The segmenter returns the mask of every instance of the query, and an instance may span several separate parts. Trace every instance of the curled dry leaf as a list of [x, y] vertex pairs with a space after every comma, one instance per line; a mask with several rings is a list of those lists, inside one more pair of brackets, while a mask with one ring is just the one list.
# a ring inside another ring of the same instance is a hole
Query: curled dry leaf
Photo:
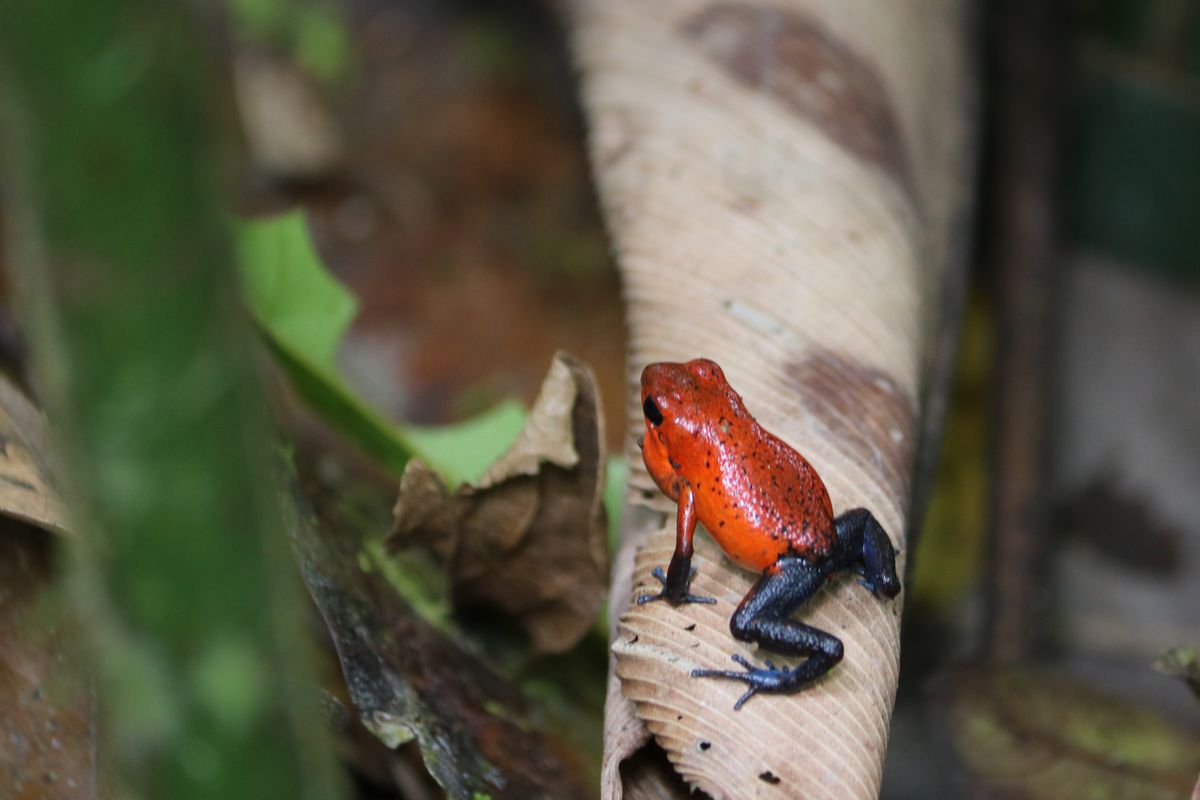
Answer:
[[1030, 800], [1067, 797], [1171, 798], [1186, 797], [1200, 768], [1200, 736], [1153, 713], [1054, 674], [1022, 668], [965, 669], [942, 680], [935, 697], [938, 720], [964, 773], [971, 796], [1026, 798]]
[[661, 748], [652, 745], [639, 749], [635, 755], [621, 764], [621, 773], [624, 783], [629, 787], [624, 800], [667, 800], [667, 798], [693, 798], [697, 800], [706, 800], [707, 794], [690, 792], [683, 780], [674, 770], [665, 753]]
[[[828, 486], [836, 513], [860, 506], [870, 509], [893, 539], [902, 571], [917, 439], [937, 428], [929, 414], [949, 363], [963, 250], [971, 172], [966, 10], [963, 0], [816, 3], [794, 0], [758, 4], [741, 0], [577, 0], [569, 6], [599, 189], [618, 252], [628, 307], [631, 378], [648, 362], [709, 357], [718, 362], [760, 423], [804, 454]], [[697, 538], [698, 593], [716, 595], [718, 605], [675, 608], [657, 602], [624, 612], [653, 567], [667, 561], [674, 536], [640, 512], [658, 500], [634, 495], [626, 505], [612, 591], [616, 666], [607, 701], [603, 795], [612, 799], [639, 794], [638, 777], [621, 768], [652, 733], [690, 785], [718, 797], [780, 796], [872, 798], [878, 795], [898, 667], [900, 597], [885, 604], [839, 578], [798, 614], [842, 640], [847, 656], [825, 679], [793, 696], [754, 697], [740, 712], [732, 710], [740, 684], [690, 678], [690, 667], [732, 668], [731, 652], [761, 659], [731, 638], [728, 619], [753, 578], [721, 558], [703, 534]], [[629, 448], [630, 486], [650, 489], [637, 450]]]
[[480, 481], [447, 494], [438, 475], [414, 459], [405, 470], [396, 507], [396, 525], [391, 547], [425, 545], [447, 565], [456, 603], [483, 605], [498, 609], [521, 622], [536, 652], [560, 652], [574, 645], [593, 623], [606, 589], [608, 570], [604, 512], [602, 504], [603, 424], [593, 377], [587, 367], [561, 352], [555, 358], [524, 428], [509, 449], [490, 467]]
[[55, 532], [65, 532], [67, 523], [65, 512], [54, 483], [45, 417], [7, 378], [0, 376], [0, 512]]

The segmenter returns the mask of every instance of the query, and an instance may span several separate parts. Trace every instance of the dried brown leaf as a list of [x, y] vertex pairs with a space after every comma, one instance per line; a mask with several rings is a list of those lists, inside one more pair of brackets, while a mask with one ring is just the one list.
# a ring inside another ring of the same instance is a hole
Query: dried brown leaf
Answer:
[[636, 754], [621, 765], [620, 770], [622, 781], [628, 787], [624, 800], [664, 800], [668, 798], [691, 798], [691, 800], [704, 800], [707, 796], [702, 793], [691, 792], [678, 774], [674, 770], [663, 751], [655, 745], [638, 749]]
[[605, 592], [608, 569], [604, 514], [601, 502], [603, 467], [603, 423], [594, 380], [588, 367], [560, 352], [554, 359], [526, 425], [509, 449], [491, 466], [480, 481], [447, 494], [436, 474], [417, 461], [410, 462], [402, 479], [392, 547], [424, 545], [446, 562], [456, 603], [493, 607], [517, 619], [526, 631], [536, 652], [560, 652], [574, 645], [592, 624]]
[[[580, 452], [577, 448], [577, 440], [583, 448], [589, 448], [588, 439], [597, 434], [603, 434], [603, 423], [597, 402], [597, 392], [594, 378], [587, 366], [565, 353], [559, 352], [555, 356], [524, 427], [512, 444], [488, 470], [478, 484], [480, 488], [492, 486], [519, 475], [535, 476], [545, 462], [567, 469], [580, 465]], [[587, 449], [588, 454], [594, 456], [600, 452]]]
[[[763, 426], [799, 449], [823, 477], [837, 511], [869, 507], [892, 538], [903, 571], [913, 462], [919, 437], [936, 429], [936, 399], [951, 349], [956, 285], [961, 287], [963, 218], [971, 185], [964, 2], [839, 3], [580, 0], [569, 5], [597, 179], [620, 262], [628, 307], [631, 377], [647, 362], [708, 357], [717, 361]], [[646, 738], [644, 723], [690, 785], [718, 797], [782, 796], [871, 798], [878, 795], [898, 667], [900, 598], [886, 604], [840, 578], [797, 614], [843, 640], [846, 659], [818, 683], [793, 696], [754, 697], [740, 712], [732, 709], [741, 684], [690, 678], [692, 666], [730, 668], [733, 651], [758, 658], [730, 636], [728, 619], [754, 578], [723, 559], [703, 533], [697, 538], [698, 593], [716, 595], [717, 606], [628, 605], [672, 550], [671, 514], [651, 525], [637, 515], [638, 507], [659, 502], [630, 447], [631, 487], [651, 492], [627, 503], [612, 593], [617, 681], [609, 683], [603, 775], [604, 797], [639, 796], [647, 779], [620, 769]], [[639, 419], [637, 396], [630, 391], [631, 422]]]
[[66, 515], [54, 483], [45, 417], [9, 380], [0, 374], [0, 512], [55, 532], [64, 532], [67, 526]]
[[936, 692], [938, 719], [965, 774], [971, 796], [1017, 798], [1173, 798], [1187, 796], [1200, 769], [1200, 736], [1148, 710], [1108, 696], [1056, 674], [1022, 668], [964, 669], [944, 679]]
[[362, 538], [368, 533], [331, 498], [321, 498], [322, 489], [313, 488], [317, 516], [310, 515], [300, 499], [285, 505], [285, 516], [303, 578], [323, 618], [336, 648], [349, 694], [362, 725], [391, 749], [415, 740], [428, 771], [451, 798], [484, 794], [495, 798], [584, 797], [587, 790], [567, 748], [535, 719], [521, 690], [464, 649], [454, 639], [426, 622], [377, 571], [364, 571], [360, 565]]

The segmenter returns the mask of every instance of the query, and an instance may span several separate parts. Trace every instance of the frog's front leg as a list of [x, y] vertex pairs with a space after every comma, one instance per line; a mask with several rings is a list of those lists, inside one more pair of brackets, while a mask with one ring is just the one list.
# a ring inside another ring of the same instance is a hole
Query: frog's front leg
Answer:
[[837, 664], [843, 658], [843, 644], [835, 636], [789, 618], [790, 614], [820, 589], [829, 573], [828, 565], [814, 565], [801, 558], [788, 557], [766, 572], [746, 596], [731, 619], [731, 633], [739, 640], [753, 642], [765, 649], [788, 656], [809, 656], [805, 662], [793, 668], [777, 667], [768, 660], [765, 667], [757, 667], [738, 654], [732, 659], [743, 667], [745, 671], [693, 670], [693, 677], [717, 677], [745, 682], [750, 686], [734, 705], [736, 711], [756, 692], [787, 693], [796, 691], [815, 680]]
[[662, 590], [657, 595], [642, 595], [637, 598], [637, 605], [664, 599], [674, 605], [686, 603], [716, 603], [715, 598], [692, 595], [688, 591], [690, 583], [696, 572], [691, 566], [691, 560], [693, 553], [693, 540], [696, 522], [694, 494], [690, 486], [681, 486], [679, 493], [676, 532], [676, 545], [665, 576], [661, 567], [656, 567], [652, 574], [662, 585]]

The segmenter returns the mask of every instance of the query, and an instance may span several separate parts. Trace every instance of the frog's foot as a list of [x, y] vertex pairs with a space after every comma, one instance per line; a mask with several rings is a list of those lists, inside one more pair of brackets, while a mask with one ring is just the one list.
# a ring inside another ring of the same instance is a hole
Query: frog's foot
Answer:
[[693, 603], [716, 604], [716, 599], [712, 597], [707, 597], [690, 594], [687, 590], [697, 571], [697, 568], [691, 568], [683, 587], [683, 592], [679, 594], [671, 593], [668, 587], [668, 577], [660, 565], [654, 568], [651, 574], [662, 584], [663, 588], [657, 595], [642, 595], [637, 598], [638, 605], [659, 600], [666, 600], [673, 605]]
[[829, 668], [815, 669], [814, 658], [792, 669], [777, 666], [770, 661], [764, 661], [765, 667], [757, 667], [739, 654], [733, 654], [732, 659], [744, 668], [744, 671], [695, 669], [690, 673], [694, 677], [711, 677], [738, 680], [747, 683], [749, 687], [734, 704], [734, 711], [739, 710], [755, 693], [791, 693], [816, 679]]
[[892, 598], [899, 594], [902, 587], [895, 566], [895, 551], [886, 533], [869, 510], [859, 508], [843, 513], [834, 521], [837, 537], [837, 552], [834, 559], [839, 562], [838, 568], [849, 567], [863, 579], [859, 583], [881, 599]]

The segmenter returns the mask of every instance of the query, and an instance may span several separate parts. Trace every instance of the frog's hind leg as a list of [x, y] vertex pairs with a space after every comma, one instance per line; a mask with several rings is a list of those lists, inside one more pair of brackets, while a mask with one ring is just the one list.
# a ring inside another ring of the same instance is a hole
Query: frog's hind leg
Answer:
[[895, 570], [895, 551], [885, 531], [869, 510], [860, 508], [843, 513], [834, 520], [837, 541], [834, 559], [837, 569], [852, 569], [862, 577], [860, 583], [879, 597], [894, 597], [901, 591], [901, 583]]
[[736, 711], [757, 692], [790, 693], [812, 682], [837, 664], [843, 658], [843, 644], [835, 636], [788, 618], [790, 614], [809, 599], [824, 583], [829, 571], [799, 558], [785, 558], [763, 576], [740, 604], [731, 621], [730, 628], [735, 639], [756, 643], [766, 650], [790, 656], [809, 656], [805, 662], [793, 668], [777, 667], [767, 660], [764, 667], [757, 667], [738, 654], [733, 655], [732, 659], [743, 667], [745, 671], [693, 670], [693, 677], [715, 677], [744, 681], [749, 687], [734, 705]]

